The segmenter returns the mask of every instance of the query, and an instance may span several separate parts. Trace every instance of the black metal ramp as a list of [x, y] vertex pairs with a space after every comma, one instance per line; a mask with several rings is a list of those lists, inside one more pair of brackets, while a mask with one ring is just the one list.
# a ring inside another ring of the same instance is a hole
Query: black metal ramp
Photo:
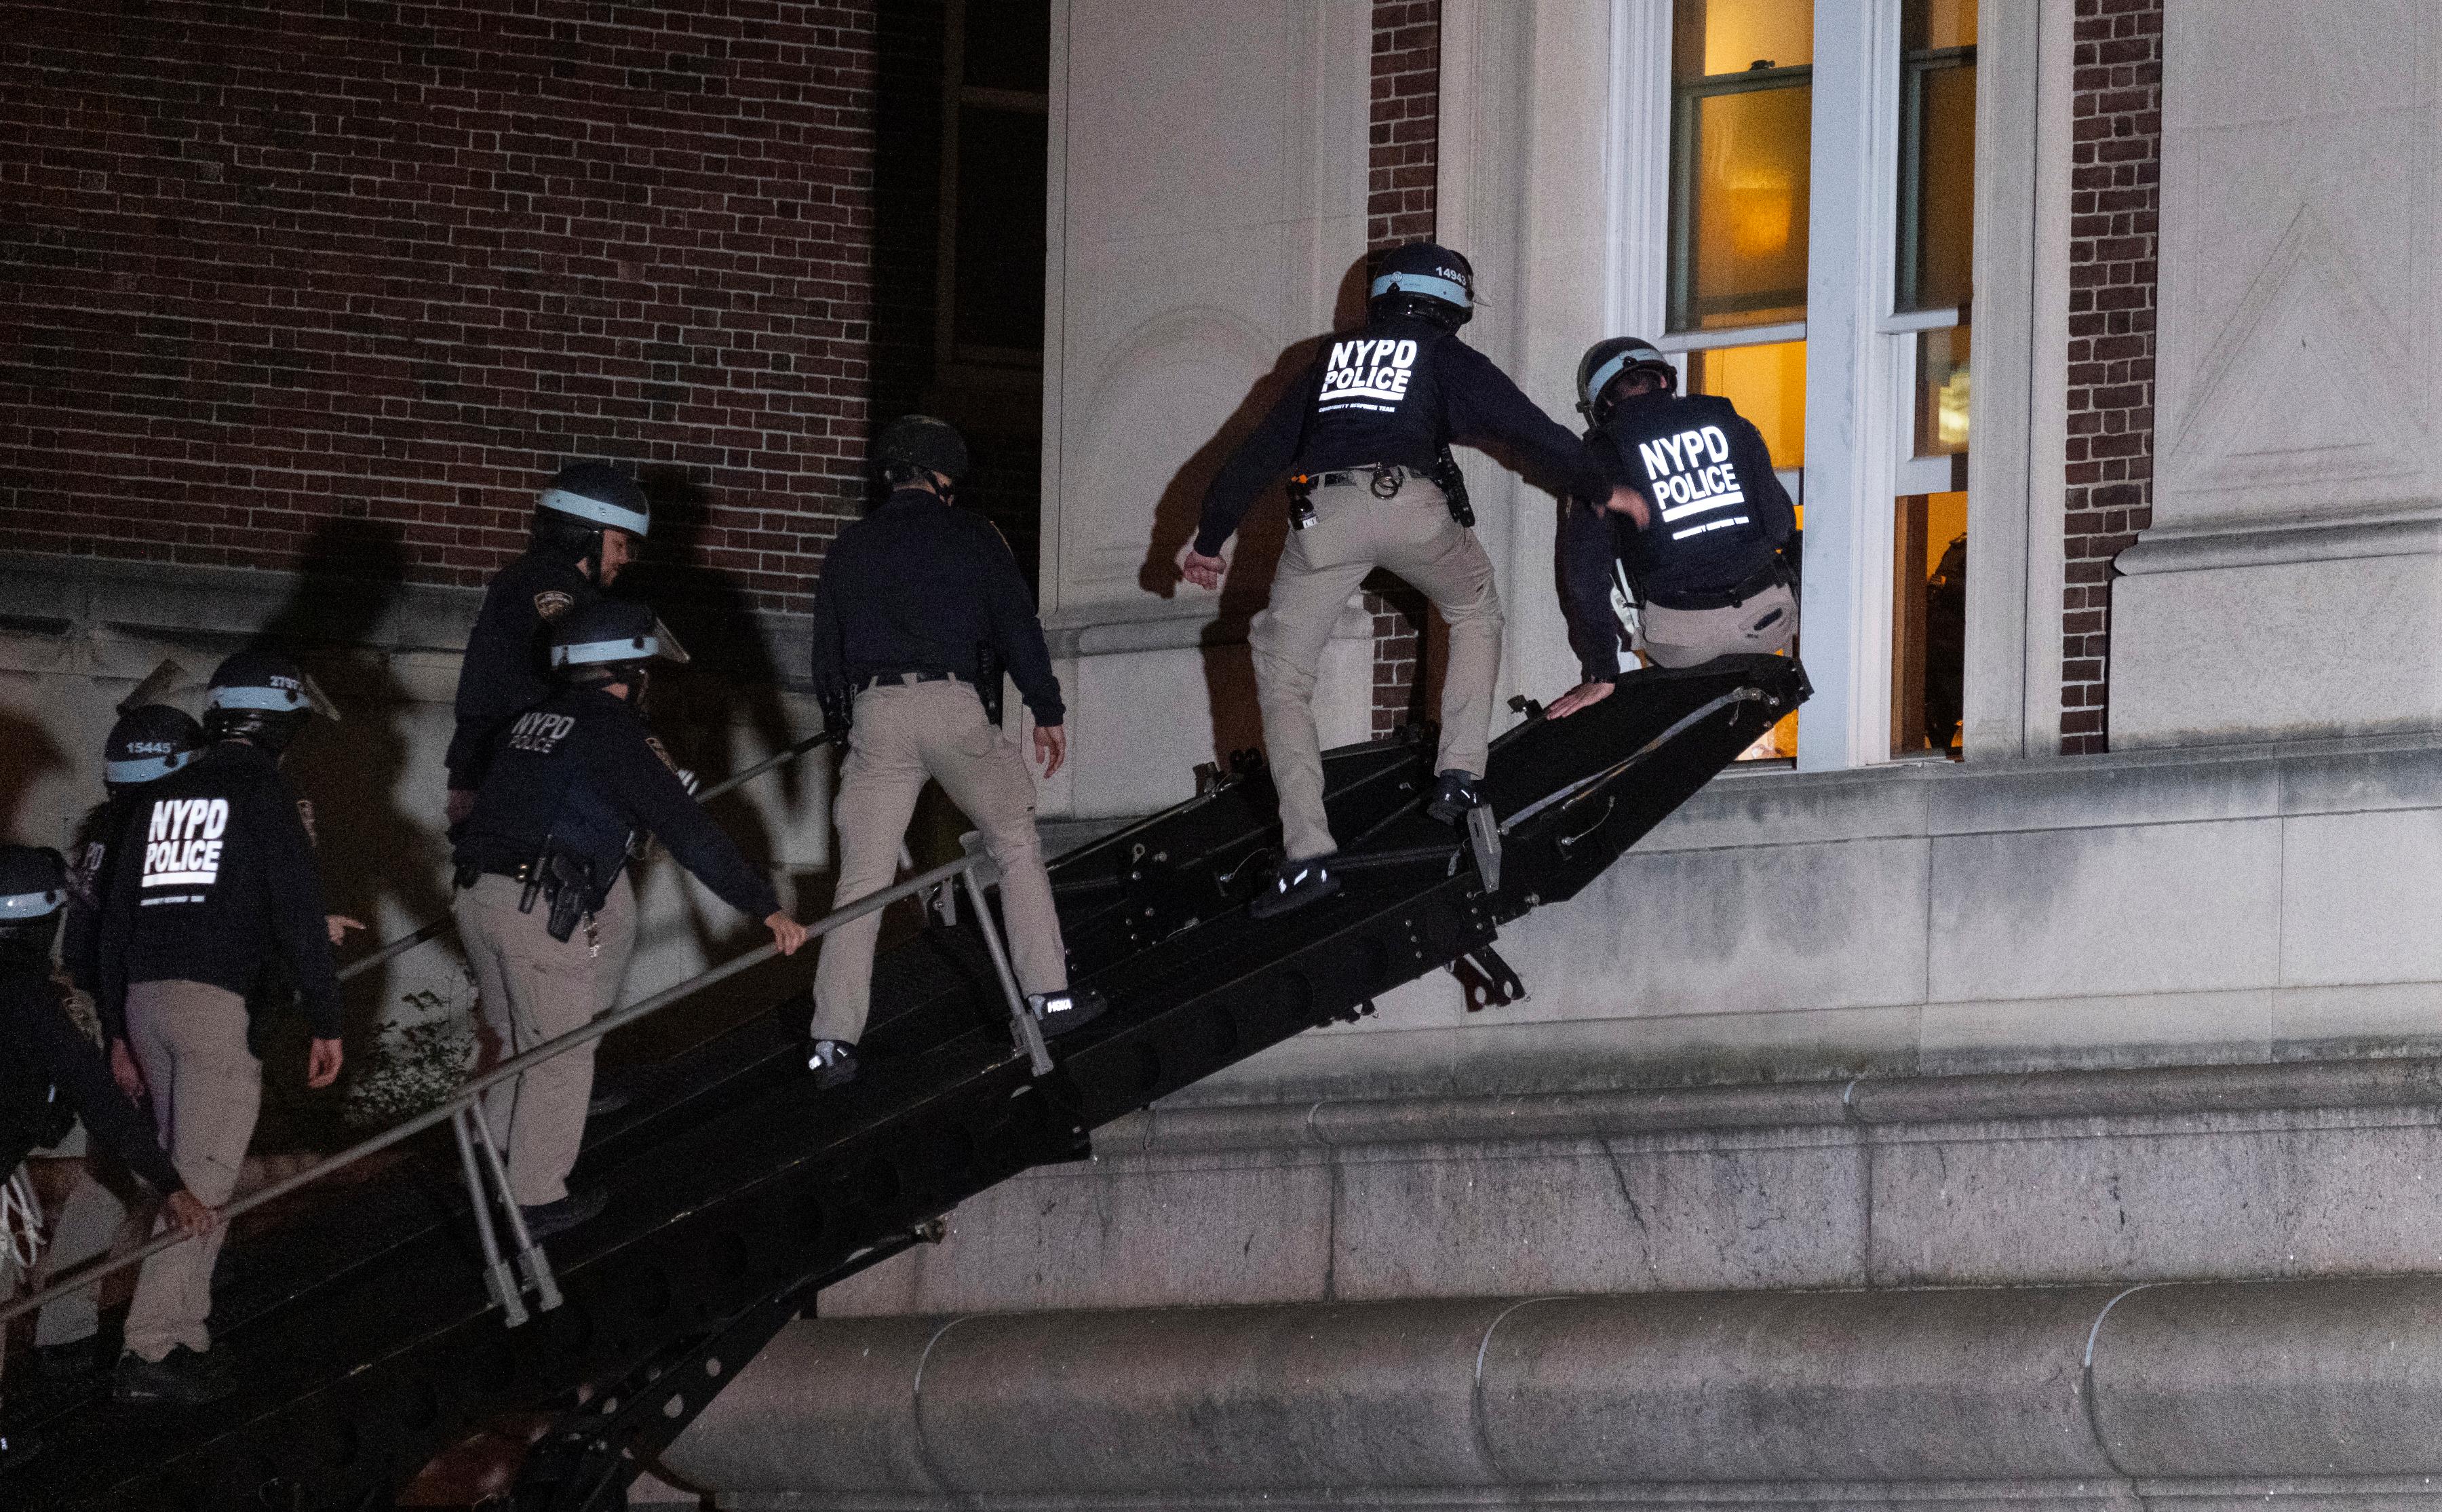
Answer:
[[635, 1474], [818, 1289], [909, 1247], [956, 1204], [1028, 1168], [1086, 1156], [1088, 1131], [1311, 1027], [1361, 1014], [1380, 992], [1449, 966], [1498, 999], [1506, 970], [1491, 948], [1500, 923], [1573, 895], [1804, 698], [1804, 673], [1791, 659], [1741, 657], [1686, 672], [1631, 673], [1611, 699], [1563, 722], [1533, 717], [1496, 744], [1485, 787], [1500, 825], [1496, 885], [1491, 856], [1416, 810], [1431, 773], [1429, 747], [1388, 741], [1333, 753], [1326, 764], [1347, 888], [1342, 897], [1268, 924], [1245, 914], [1278, 830], [1260, 764], [1243, 763], [1196, 799], [1058, 860], [1053, 872], [1078, 979], [1109, 994], [1111, 1013], [1055, 1045], [1056, 1070], [1039, 1081], [1010, 1041], [1005, 1009], [973, 917], [933, 926], [880, 960], [866, 1077], [842, 1092], [814, 1096], [804, 1076], [802, 995], [658, 1068], [647, 1096], [592, 1128], [576, 1179], [610, 1193], [601, 1217], [548, 1243], [566, 1302], [512, 1330], [486, 1298], [454, 1149], [445, 1138], [409, 1145], [363, 1180], [332, 1183], [229, 1245], [216, 1299], [215, 1330], [244, 1383], [236, 1397], [208, 1409], [118, 1408], [100, 1394], [12, 1398], [9, 1428], [45, 1439], [42, 1455], [0, 1483], [0, 1507], [380, 1509], [435, 1454], [496, 1412], [556, 1406], [569, 1413], [529, 1458], [519, 1506], [616, 1508]]

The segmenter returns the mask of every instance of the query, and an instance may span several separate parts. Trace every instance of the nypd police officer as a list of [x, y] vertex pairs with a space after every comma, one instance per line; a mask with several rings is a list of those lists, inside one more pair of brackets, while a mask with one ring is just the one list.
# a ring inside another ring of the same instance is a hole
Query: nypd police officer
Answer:
[[[635, 903], [627, 870], [632, 846], [657, 836], [680, 863], [738, 910], [765, 923], [781, 952], [793, 953], [805, 939], [804, 928], [782, 911], [770, 882], [704, 814], [640, 716], [649, 662], [662, 652], [652, 610], [639, 604], [599, 598], [553, 619], [548, 651], [558, 690], [498, 732], [474, 806], [455, 847], [455, 916], [477, 978], [489, 1060], [506, 1059], [585, 1025], [614, 1005], [636, 933]], [[491, 1088], [483, 1111], [493, 1138], [505, 1141], [509, 1186], [536, 1237], [558, 1231], [597, 1212], [605, 1198], [597, 1190], [572, 1197], [566, 1182], [579, 1151], [591, 1091], [594, 1050], [589, 1043]]]
[[1795, 535], [1795, 514], [1759, 431], [1724, 397], [1676, 393], [1676, 370], [1650, 343], [1615, 337], [1590, 347], [1578, 368], [1579, 407], [1594, 426], [1591, 441], [1609, 449], [1616, 473], [1633, 491], [1596, 507], [1575, 503], [1565, 511], [1558, 539], [1563, 606], [1586, 681], [1552, 703], [1550, 717], [1562, 718], [1609, 695], [1619, 667], [1620, 624], [1611, 606], [1614, 574], [1624, 576], [1638, 607], [1638, 650], [1662, 667], [1692, 666], [1729, 653], [1775, 653], [1788, 647], [1797, 628], [1798, 602], [1779, 548]]
[[[341, 1071], [340, 1001], [310, 836], [296, 794], [280, 772], [281, 757], [314, 714], [303, 673], [289, 657], [266, 650], [245, 650], [227, 659], [211, 677], [204, 727], [212, 743], [201, 756], [141, 788], [111, 844], [102, 919], [100, 1013], [110, 1038], [126, 1043], [153, 1097], [158, 1133], [188, 1187], [208, 1205], [225, 1204], [234, 1189], [261, 1103], [261, 1066], [251, 1047], [247, 995], [276, 956], [293, 978], [311, 1030], [307, 1084], [329, 1086]], [[121, 1401], [206, 1401], [227, 1394], [234, 1383], [210, 1356], [210, 1283], [220, 1243], [217, 1234], [153, 1255], [139, 1272], [114, 1388]]]
[[1393, 248], [1374, 265], [1366, 325], [1335, 338], [1220, 469], [1206, 494], [1197, 533], [1180, 561], [1185, 577], [1201, 588], [1217, 589], [1227, 566], [1227, 543], [1259, 493], [1286, 472], [1299, 514], [1273, 580], [1269, 604], [1249, 633], [1269, 765], [1279, 794], [1285, 857], [1270, 889], [1252, 905], [1258, 918], [1290, 911], [1339, 891], [1325, 858], [1338, 848], [1328, 826], [1312, 699], [1320, 658], [1347, 599], [1370, 571], [1384, 567], [1427, 594], [1449, 628], [1435, 792], [1428, 807], [1437, 819], [1455, 823], [1481, 801], [1476, 786], [1486, 758], [1503, 622], [1492, 564], [1450, 496], [1457, 480], [1449, 443], [1506, 446], [1540, 483], [1584, 497], [1607, 497], [1612, 484], [1586, 449], [1456, 335], [1472, 315], [1472, 270], [1464, 256], [1427, 242]]
[[69, 1118], [82, 1118], [94, 1143], [107, 1149], [163, 1196], [168, 1224], [188, 1235], [203, 1235], [216, 1227], [217, 1214], [192, 1193], [135, 1105], [115, 1083], [96, 1047], [69, 1016], [63, 990], [53, 975], [52, 947], [64, 915], [68, 895], [65, 866], [56, 850], [0, 845], [0, 1180], [32, 1151], [60, 1141]]
[[[952, 493], [970, 464], [963, 440], [954, 427], [913, 414], [893, 422], [877, 439], [872, 457], [890, 493], [869, 516], [844, 530], [830, 550], [814, 597], [811, 678], [830, 726], [848, 734], [834, 809], [841, 847], [834, 906], [844, 906], [891, 884], [907, 824], [928, 777], [975, 823], [1002, 875], [1001, 896], [1018, 981], [1047, 1033], [1076, 1028], [1102, 1011], [1099, 997], [1070, 993], [1065, 947], [1034, 823], [1034, 788], [1024, 758], [999, 729], [1002, 669], [1006, 669], [1033, 716], [1032, 746], [1048, 778], [1066, 758], [1065, 705], [1028, 587], [1005, 540], [986, 519], [953, 507]], [[835, 929], [825, 941], [815, 986], [813, 1066], [818, 1086], [841, 1085], [856, 1075], [855, 1048], [868, 1018], [878, 914]]]
[[553, 693], [546, 667], [545, 625], [558, 615], [592, 601], [613, 583], [650, 526], [647, 498], [633, 477], [606, 462], [581, 462], [562, 467], [536, 501], [529, 549], [489, 584], [467, 645], [455, 695], [456, 728], [446, 757], [450, 824], [462, 823], [471, 810], [486, 759], [502, 726]]
[[[67, 859], [66, 902], [60, 925], [63, 964], [75, 990], [92, 996], [100, 992], [101, 920], [111, 846], [145, 785], [176, 772], [200, 756], [208, 741], [202, 727], [181, 709], [146, 703], [126, 710], [110, 730], [103, 752], [105, 800], [87, 812]], [[151, 1204], [135, 1186], [125, 1161], [114, 1156], [116, 1141], [96, 1134], [88, 1118], [82, 1171], [60, 1210], [51, 1243], [43, 1255], [43, 1274], [73, 1267], [108, 1250], [134, 1211], [149, 1213]], [[97, 1288], [85, 1286], [47, 1303], [38, 1316], [33, 1342], [45, 1374], [57, 1378], [81, 1377], [109, 1363], [94, 1357], [100, 1327]], [[132, 1106], [143, 1098], [144, 1084], [125, 1042], [119, 1039], [106, 1047], [113, 1076]], [[149, 1126], [142, 1133], [147, 1146], [154, 1141]]]

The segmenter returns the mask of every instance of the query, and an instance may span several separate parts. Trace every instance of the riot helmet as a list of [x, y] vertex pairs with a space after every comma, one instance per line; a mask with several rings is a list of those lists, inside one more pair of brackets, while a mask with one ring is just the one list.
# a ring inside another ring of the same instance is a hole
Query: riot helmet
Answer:
[[59, 928], [68, 895], [66, 870], [62, 854], [56, 849], [10, 844], [0, 847], [0, 950], [27, 953], [47, 960]]
[[580, 563], [596, 583], [608, 587], [603, 575], [604, 533], [613, 528], [640, 540], [649, 533], [649, 502], [639, 482], [612, 464], [598, 461], [573, 463], [561, 467], [538, 498], [533, 525], [535, 547]]
[[1619, 378], [1632, 373], [1652, 374], [1663, 392], [1676, 392], [1677, 371], [1664, 355], [1649, 342], [1634, 337], [1613, 337], [1594, 343], [1583, 355], [1576, 371], [1577, 409], [1592, 423], [1599, 425], [1607, 419], [1619, 401], [1604, 397], [1607, 390]]
[[1471, 319], [1474, 303], [1472, 266], [1463, 255], [1431, 242], [1417, 242], [1392, 248], [1380, 254], [1372, 266], [1368, 299], [1368, 314], [1376, 319], [1399, 315], [1422, 319], [1453, 332]]
[[872, 448], [873, 463], [886, 484], [895, 487], [914, 482], [920, 473], [931, 473], [945, 481], [939, 491], [944, 495], [970, 470], [970, 457], [960, 431], [946, 422], [929, 415], [909, 414], [893, 421], [877, 436]]
[[145, 704], [130, 709], [115, 722], [104, 747], [104, 775], [106, 788], [115, 792], [120, 788], [149, 782], [180, 769], [199, 755], [208, 742], [204, 728], [183, 711], [164, 704]]
[[548, 654], [554, 674], [578, 685], [628, 683], [632, 699], [641, 696], [647, 678], [647, 663], [664, 653], [660, 625], [653, 611], [644, 604], [605, 598], [570, 610], [551, 622]]
[[203, 727], [211, 740], [242, 740], [280, 756], [322, 705], [301, 667], [286, 654], [265, 648], [247, 648], [228, 657], [212, 674]]

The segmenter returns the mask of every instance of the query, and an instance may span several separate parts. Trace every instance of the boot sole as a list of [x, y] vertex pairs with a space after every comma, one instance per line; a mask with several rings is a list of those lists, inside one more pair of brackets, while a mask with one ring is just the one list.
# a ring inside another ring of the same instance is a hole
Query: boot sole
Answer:
[[1285, 895], [1264, 895], [1248, 905], [1249, 917], [1258, 920], [1267, 920], [1291, 914], [1338, 895], [1342, 888], [1335, 876], [1326, 886]]

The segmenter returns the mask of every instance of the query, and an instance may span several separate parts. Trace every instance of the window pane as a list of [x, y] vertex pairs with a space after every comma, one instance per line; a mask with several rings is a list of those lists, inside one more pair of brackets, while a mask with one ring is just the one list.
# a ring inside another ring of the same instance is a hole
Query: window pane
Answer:
[[1918, 337], [1915, 407], [1914, 455], [1921, 457], [1955, 455], [1969, 450], [1970, 327], [1964, 324], [1952, 329], [1923, 332]]
[[1044, 92], [1048, 88], [1049, 6], [1045, 0], [968, 0], [963, 9], [963, 82], [970, 85]]
[[1688, 392], [1719, 395], [1729, 399], [1741, 416], [1757, 426], [1766, 444], [1776, 470], [1790, 471], [1804, 466], [1806, 343], [1802, 340], [1689, 353], [1686, 387]]
[[1048, 124], [1042, 114], [965, 105], [958, 114], [954, 334], [958, 345], [1041, 351], [1045, 303], [1045, 236]]
[[1977, 39], [1977, 0], [1904, 0], [1903, 10], [1903, 48], [1908, 52], [1973, 46]]
[[1787, 68], [1809, 65], [1812, 60], [1813, 0], [1678, 0], [1673, 8], [1675, 79], [1690, 83], [1699, 78], [1743, 73], [1759, 67]]
[[1966, 495], [1961, 491], [1903, 497], [1895, 501], [1891, 747], [1893, 756], [1952, 751], [1959, 742], [1963, 679]]
[[1707, 329], [1803, 319], [1807, 280], [1811, 85], [1694, 96], [1685, 104], [1691, 137], [1684, 160], [1692, 177], [1682, 202], [1689, 223], [1677, 240], [1688, 264], [1682, 271], [1683, 308], [1674, 325], [1682, 329]]
[[1904, 103], [1904, 124], [1913, 125], [1914, 140], [1902, 145], [1912, 160], [1903, 161], [1902, 309], [1961, 307], [1971, 302], [1975, 165], [1976, 68], [1971, 61], [1906, 66], [1904, 85], [1913, 97]]

